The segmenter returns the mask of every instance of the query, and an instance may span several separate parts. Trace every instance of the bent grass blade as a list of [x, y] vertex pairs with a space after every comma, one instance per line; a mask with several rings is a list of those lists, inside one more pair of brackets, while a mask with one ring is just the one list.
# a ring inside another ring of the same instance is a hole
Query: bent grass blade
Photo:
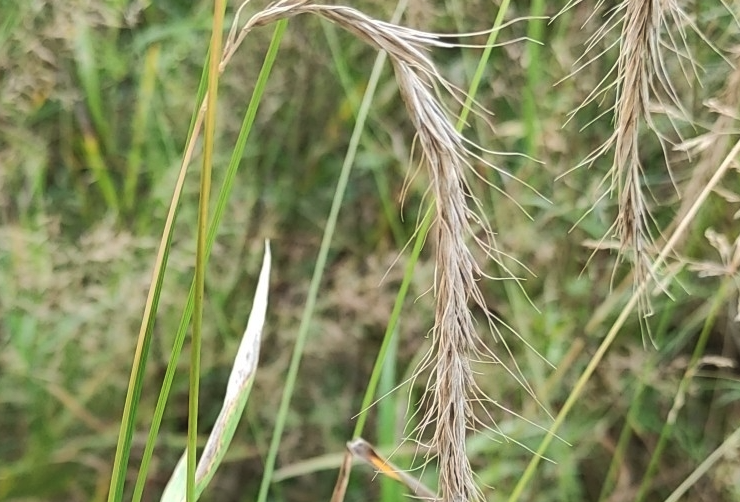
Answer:
[[[405, 485], [418, 499], [437, 502], [439, 499], [435, 493], [427, 487], [419, 480], [396, 466], [386, 459], [375, 450], [372, 445], [362, 438], [357, 438], [347, 443], [347, 450], [353, 457], [358, 459], [375, 468], [378, 472], [398, 481]], [[348, 478], [348, 469], [346, 472]], [[347, 481], [343, 481], [345, 485]]]
[[[210, 481], [221, 463], [241, 417], [250, 393], [258, 361], [262, 330], [264, 325], [268, 300], [269, 278], [271, 263], [271, 256], [269, 242], [265, 243], [265, 253], [256, 291], [253, 307], [231, 371], [222, 407], [220, 412], [197, 465], [195, 482], [197, 499]], [[161, 498], [161, 502], [181, 502], [185, 499], [186, 451], [179, 460]]]

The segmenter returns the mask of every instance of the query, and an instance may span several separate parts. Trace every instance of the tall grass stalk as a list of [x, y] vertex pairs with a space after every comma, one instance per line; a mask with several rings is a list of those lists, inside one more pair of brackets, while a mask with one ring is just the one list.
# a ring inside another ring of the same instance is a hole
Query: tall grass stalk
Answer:
[[198, 212], [194, 290], [194, 307], [190, 367], [189, 390], [187, 460], [186, 479], [186, 502], [194, 502], [196, 498], [195, 478], [197, 463], [197, 435], [201, 348], [202, 344], [202, 327], [206, 264], [206, 240], [215, 136], [217, 95], [220, 72], [219, 65], [221, 58], [224, 18], [226, 4], [225, 0], [215, 0], [211, 40], [209, 48], [210, 57], [209, 61], [207, 107], [205, 113], [203, 166], [202, 164]]
[[525, 129], [524, 133], [526, 145], [525, 154], [531, 157], [536, 157], [539, 149], [542, 135], [541, 118], [539, 113], [537, 101], [538, 93], [542, 88], [543, 74], [541, 62], [542, 53], [540, 44], [544, 35], [546, 21], [543, 17], [545, 13], [546, 4], [545, 0], [535, 0], [531, 2], [530, 11], [531, 18], [528, 22], [528, 36], [531, 41], [527, 47], [527, 84], [523, 98], [522, 111]]

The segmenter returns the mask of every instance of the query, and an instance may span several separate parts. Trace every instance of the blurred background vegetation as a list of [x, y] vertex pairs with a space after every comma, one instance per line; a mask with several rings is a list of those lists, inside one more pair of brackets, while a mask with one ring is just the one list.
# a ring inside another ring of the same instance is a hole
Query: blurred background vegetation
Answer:
[[[211, 2], [122, 0], [49, 2], [1, 0], [0, 9], [0, 387], [0, 500], [105, 500], [130, 367], [157, 246], [186, 139], [210, 32]], [[603, 20], [587, 1], [549, 23], [540, 19], [516, 22], [501, 33], [502, 41], [533, 35], [542, 45], [520, 41], [495, 48], [476, 100], [494, 116], [472, 118], [464, 134], [489, 149], [529, 155], [496, 157], [497, 163], [547, 197], [550, 203], [510, 179], [490, 177], [509, 196], [487, 189], [481, 200], [503, 250], [528, 268], [511, 266], [523, 278], [526, 296], [509, 280], [482, 283], [490, 307], [558, 370], [554, 370], [508, 332], [509, 347], [542, 402], [542, 408], [497, 368], [481, 368], [480, 386], [501, 405], [545, 427], [561, 405], [631, 292], [629, 265], [617, 265], [610, 230], [616, 208], [601, 182], [611, 163], [608, 156], [561, 178], [611, 135], [610, 115], [595, 121], [608, 105], [590, 105], [566, 123], [568, 116], [599, 83], [617, 58], [611, 51], [571, 78], [589, 38]], [[209, 265], [206, 288], [200, 424], [205, 434], [218, 413], [228, 374], [250, 306], [264, 238], [271, 238], [274, 258], [270, 305], [260, 367], [250, 402], [226, 464], [205, 494], [205, 500], [254, 500], [289, 358], [336, 181], [375, 53], [346, 34], [307, 16], [290, 21]], [[602, 362], [559, 435], [570, 444], [554, 442], [527, 493], [530, 501], [663, 500], [740, 424], [737, 303], [738, 172], [733, 170], [706, 202], [666, 269], [672, 279], [653, 298], [653, 316], [641, 320], [635, 313]], [[280, 453], [272, 500], [304, 502], [328, 499], [391, 310], [426, 189], [423, 173], [403, 192], [414, 135], [387, 67], [374, 101], [347, 192]], [[695, 123], [666, 133], [699, 139], [724, 117], [725, 132], [687, 152], [671, 150], [672, 180], [657, 139], [646, 133], [640, 147], [657, 228], [670, 230], [722, 159], [737, 132], [737, 27], [730, 6], [688, 2], [687, 10], [718, 52], [689, 29], [686, 41], [698, 63], [701, 84], [674, 61], [668, 65]], [[192, 275], [198, 183], [195, 168], [186, 183], [156, 325], [132, 461], [136, 465]], [[521, 444], [471, 434], [470, 456], [490, 501], [506, 497], [544, 434], [519, 417], [493, 410], [499, 428]], [[269, 29], [251, 33], [221, 80], [214, 184], [221, 180], [271, 34]], [[433, 251], [426, 250], [417, 270], [383, 385], [386, 393], [405, 380], [428, 347], [433, 317]], [[433, 32], [471, 32], [490, 28], [500, 8], [496, 2], [449, 0], [411, 0], [401, 23]], [[145, 499], [156, 500], [185, 444], [187, 424], [187, 357], [185, 353], [167, 410]], [[371, 439], [387, 452], [402, 443], [408, 403], [415, 404], [420, 395], [405, 386], [370, 409]], [[732, 501], [740, 498], [740, 457], [725, 457], [691, 488], [688, 500]], [[445, 77], [464, 90], [480, 58], [480, 49], [444, 49], [431, 54]], [[381, 491], [370, 471], [354, 475], [347, 501], [390, 500], [399, 492]], [[508, 7], [507, 19], [555, 13], [561, 8], [533, 0]], [[394, 2], [346, 2], [380, 19], [390, 19]], [[394, 458], [406, 466], [412, 458], [404, 448]]]

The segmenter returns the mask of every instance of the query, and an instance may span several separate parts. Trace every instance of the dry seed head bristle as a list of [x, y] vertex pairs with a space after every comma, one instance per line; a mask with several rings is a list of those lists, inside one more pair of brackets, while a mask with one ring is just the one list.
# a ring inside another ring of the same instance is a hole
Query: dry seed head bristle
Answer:
[[[686, 77], [689, 73], [683, 66], [687, 60], [691, 67], [696, 67], [686, 44], [685, 26], [699, 32], [674, 0], [623, 0], [605, 13], [604, 21], [590, 38], [585, 53], [591, 53], [611, 34], [618, 33], [618, 39], [613, 43], [607, 43], [607, 49], [617, 46], [619, 50], [617, 61], [600, 83], [572, 114], [576, 113], [587, 105], [600, 100], [610, 91], [616, 92], [612, 109], [614, 116], [614, 130], [611, 136], [578, 166], [590, 165], [614, 148], [610, 177], [610, 190], [618, 195], [618, 213], [613, 227], [620, 241], [620, 255], [631, 253], [635, 289], [642, 282], [652, 278], [660, 285], [653, 262], [656, 225], [651, 216], [644, 187], [645, 177], [640, 158], [640, 126], [644, 124], [660, 143], [664, 155], [665, 165], [672, 179], [668, 153], [675, 142], [681, 140], [679, 129], [673, 121], [676, 117], [686, 122], [690, 121], [688, 113], [682, 105], [679, 93], [668, 72], [668, 54], [677, 56], [678, 64]], [[656, 111], [664, 113], [671, 122], [676, 139], [670, 140], [655, 123], [652, 114]], [[649, 314], [651, 309], [646, 288], [639, 302], [642, 314]], [[587, 60], [572, 75], [599, 59], [605, 51]], [[602, 8], [606, 2], [599, 1], [597, 7]]]
[[[434, 365], [433, 376], [427, 387], [431, 406], [422, 421], [421, 431], [425, 424], [434, 424], [435, 431], [430, 449], [439, 456], [440, 489], [442, 500], [452, 502], [482, 501], [482, 494], [476, 485], [471, 467], [466, 455], [466, 430], [476, 425], [471, 403], [481, 401], [486, 398], [476, 385], [470, 361], [483, 360], [502, 362], [492, 351], [481, 352], [482, 343], [476, 333], [468, 302], [472, 300], [487, 312], [484, 300], [476, 282], [483, 274], [466, 242], [470, 238], [482, 247], [487, 256], [498, 261], [498, 253], [492, 243], [492, 233], [485, 220], [469, 207], [470, 191], [465, 177], [472, 158], [498, 169], [469, 150], [467, 141], [452, 125], [436, 94], [440, 87], [454, 94], [454, 89], [439, 74], [427, 54], [429, 47], [454, 47], [438, 36], [373, 19], [352, 8], [314, 4], [304, 0], [276, 2], [247, 21], [238, 33], [233, 28], [228, 39], [222, 69], [250, 29], [304, 13], [315, 14], [336, 24], [378, 49], [386, 51], [392, 64], [402, 97], [417, 133], [417, 139], [431, 179], [431, 190], [435, 197], [437, 247], [435, 285], [436, 306], [433, 346], [419, 371], [428, 365]], [[488, 241], [475, 236], [470, 222], [482, 227]]]

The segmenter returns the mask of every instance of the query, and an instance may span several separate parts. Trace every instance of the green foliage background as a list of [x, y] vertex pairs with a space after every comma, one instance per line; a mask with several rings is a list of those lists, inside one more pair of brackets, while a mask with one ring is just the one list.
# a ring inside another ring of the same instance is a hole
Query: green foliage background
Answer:
[[[210, 33], [210, 2], [55, 1], [0, 2], [0, 324], [0, 500], [105, 500], [132, 356], [155, 253], [188, 131]], [[491, 308], [558, 370], [507, 335], [511, 349], [546, 410], [556, 413], [631, 293], [629, 265], [617, 264], [614, 250], [593, 250], [594, 243], [610, 244], [615, 201], [601, 198], [609, 157], [560, 178], [611, 135], [610, 116], [595, 120], [609, 104], [588, 106], [566, 124], [567, 116], [599, 83], [617, 57], [611, 51], [569, 79], [589, 38], [603, 20], [583, 3], [549, 23], [536, 18], [508, 25], [499, 40], [532, 36], [543, 44], [519, 41], [495, 48], [476, 101], [494, 115], [472, 117], [464, 134], [489, 149], [529, 155], [496, 157], [496, 163], [544, 194], [551, 203], [511, 180], [490, 177], [509, 197], [489, 189], [481, 200], [503, 250], [525, 266], [510, 265], [525, 281], [526, 298], [512, 282], [490, 281], [482, 285]], [[205, 495], [206, 500], [254, 500], [297, 327], [342, 160], [375, 52], [330, 26], [305, 16], [290, 22], [207, 269], [200, 422], [205, 434], [218, 412], [226, 379], [249, 310], [264, 237], [272, 240], [274, 260], [269, 314], [259, 373], [229, 460]], [[567, 442], [554, 442], [531, 484], [527, 500], [662, 500], [738, 426], [737, 270], [730, 265], [737, 250], [738, 172], [732, 170], [701, 210], [667, 268], [673, 279], [653, 299], [654, 315], [644, 320], [633, 314], [558, 434]], [[384, 69], [346, 195], [279, 456], [273, 500], [327, 500], [387, 322], [408, 254], [400, 252], [413, 235], [428, 184], [423, 174], [410, 178], [412, 133], [389, 68]], [[131, 461], [136, 466], [193, 272], [199, 176], [194, 172], [187, 178], [155, 330]], [[656, 226], [667, 229], [712, 171], [699, 170], [701, 156], [716, 154], [718, 166], [738, 128], [731, 120], [725, 133], [691, 156], [671, 151], [673, 182], [656, 139], [645, 133], [641, 148]], [[498, 427], [521, 444], [472, 433], [469, 445], [472, 461], [490, 500], [503, 499], [513, 488], [544, 433], [511, 414], [494, 411]], [[737, 100], [730, 99], [737, 72], [699, 36], [689, 30], [687, 44], [698, 62], [701, 85], [673, 61], [669, 69], [696, 123], [677, 127], [686, 139], [708, 133], [718, 115], [705, 105], [716, 98], [737, 118]], [[272, 32], [266, 28], [251, 34], [221, 79], [213, 185], [220, 184]], [[433, 246], [430, 242], [417, 269], [383, 385], [387, 392], [406, 380], [429, 344], [427, 333], [433, 322]], [[490, 28], [499, 8], [491, 1], [412, 1], [402, 23], [427, 31], [470, 32]], [[183, 355], [144, 498], [156, 500], [184, 446], [187, 427], [187, 354]], [[389, 452], [404, 439], [407, 405], [420, 399], [419, 387], [394, 392], [371, 411], [369, 438]], [[695, 2], [684, 8], [727, 60], [737, 62], [738, 27], [726, 7]], [[547, 428], [549, 416], [497, 368], [481, 367], [483, 389], [503, 406]], [[740, 461], [726, 457], [692, 487], [688, 499], [737, 500]], [[434, 51], [442, 74], [465, 89], [481, 56], [479, 48]], [[400, 492], [379, 488], [371, 473], [353, 476], [347, 501], [394, 500]], [[507, 19], [557, 11], [534, 0], [508, 7]], [[371, 15], [388, 20], [395, 5], [352, 2]], [[394, 459], [409, 466], [413, 456], [403, 448]], [[658, 348], [644, 346], [648, 327]], [[721, 261], [722, 238], [727, 241], [727, 264]], [[705, 238], [710, 227], [721, 237]]]

